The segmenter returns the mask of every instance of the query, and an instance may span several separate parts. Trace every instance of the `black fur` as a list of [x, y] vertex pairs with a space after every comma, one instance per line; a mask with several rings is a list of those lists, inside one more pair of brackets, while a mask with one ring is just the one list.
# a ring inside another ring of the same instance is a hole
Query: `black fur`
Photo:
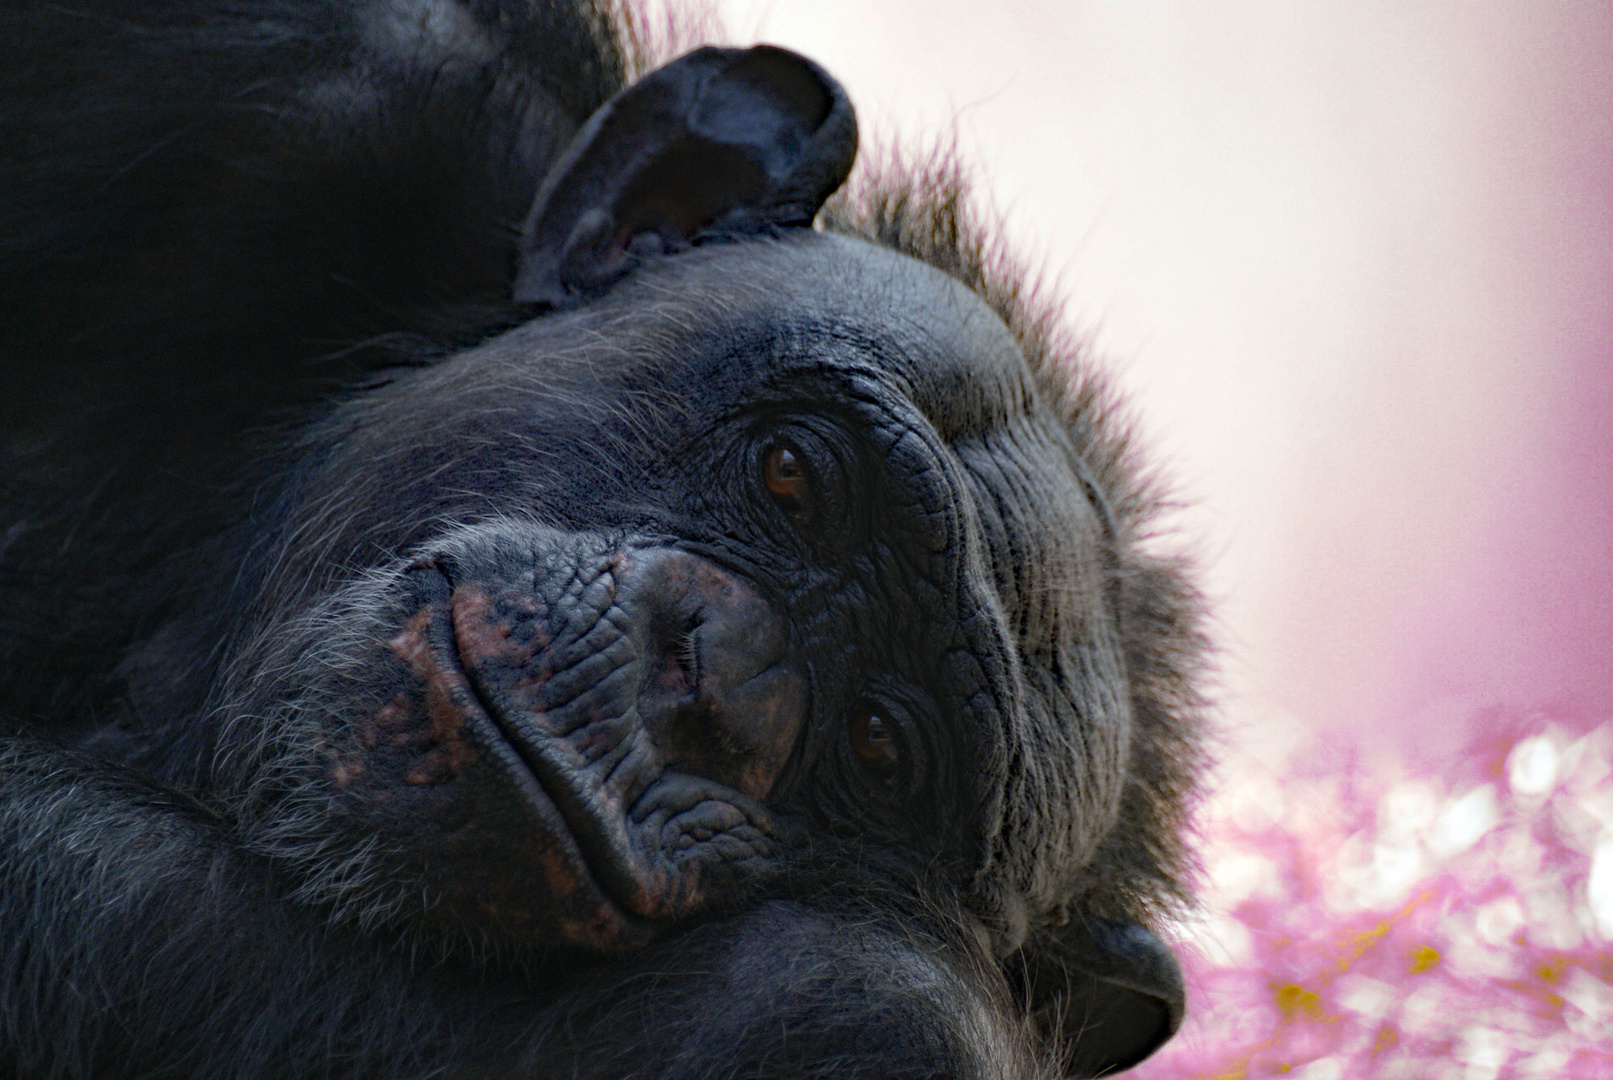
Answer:
[[[1187, 897], [1181, 834], [1199, 760], [1197, 602], [1180, 565], [1146, 549], [1156, 502], [1106, 391], [971, 223], [945, 170], [866, 175], [807, 228], [856, 149], [849, 102], [821, 69], [781, 51], [700, 52], [627, 89], [648, 65], [631, 19], [580, 0], [18, 0], [0, 20], [0, 1075], [35, 1077], [935, 1077], [1091, 1075], [1138, 1060], [1181, 1020], [1181, 978], [1153, 928]], [[762, 481], [779, 446], [806, 470], [805, 488]]]

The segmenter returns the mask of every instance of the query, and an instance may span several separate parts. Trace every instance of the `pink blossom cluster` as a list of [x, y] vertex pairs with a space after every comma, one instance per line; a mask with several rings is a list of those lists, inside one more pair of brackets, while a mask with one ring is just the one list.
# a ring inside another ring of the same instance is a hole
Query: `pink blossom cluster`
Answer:
[[1206, 911], [1201, 921], [1183, 932], [1191, 1012], [1180, 1036], [1133, 1075], [1152, 1080], [1223, 1080], [1275, 1076], [1296, 1080], [1481, 1080], [1613, 1078], [1613, 723], [1575, 735], [1538, 723], [1482, 739], [1453, 761], [1341, 766], [1339, 747], [1273, 768], [1247, 764], [1232, 769], [1205, 812]]

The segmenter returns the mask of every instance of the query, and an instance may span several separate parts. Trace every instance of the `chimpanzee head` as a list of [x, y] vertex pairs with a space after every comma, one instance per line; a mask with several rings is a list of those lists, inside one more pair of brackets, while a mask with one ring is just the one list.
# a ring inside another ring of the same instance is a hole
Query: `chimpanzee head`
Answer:
[[815, 65], [779, 49], [700, 50], [642, 80], [595, 114], [538, 192], [513, 283], [532, 317], [507, 333], [346, 398], [308, 433], [274, 511], [254, 519], [246, 611], [229, 651], [217, 712], [256, 726], [249, 748], [219, 762], [263, 851], [303, 868], [304, 897], [432, 940], [618, 955], [740, 910], [760, 895], [810, 896], [851, 872], [877, 881], [923, 925], [926, 905], [965, 912], [970, 941], [1055, 1032], [1078, 1034], [1077, 1068], [1095, 1070], [1138, 1060], [1173, 1031], [1183, 1006], [1180, 978], [1166, 948], [1142, 927], [1174, 872], [1174, 840], [1158, 833], [1181, 797], [1160, 757], [1192, 740], [1170, 716], [1147, 641], [1167, 577], [1135, 551], [1128, 520], [1055, 373], [1033, 365], [1000, 311], [956, 276], [882, 244], [809, 226], [851, 167], [857, 130], [844, 92]]

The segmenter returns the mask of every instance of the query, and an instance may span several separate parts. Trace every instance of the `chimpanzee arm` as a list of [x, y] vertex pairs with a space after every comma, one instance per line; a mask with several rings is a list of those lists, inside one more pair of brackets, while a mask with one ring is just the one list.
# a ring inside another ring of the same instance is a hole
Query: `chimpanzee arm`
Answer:
[[414, 971], [374, 944], [327, 927], [315, 913], [283, 899], [288, 890], [271, 867], [233, 844], [223, 824], [192, 803], [83, 757], [21, 738], [0, 743], [0, 1025], [0, 1076], [85, 1077], [180, 1076], [239, 1077], [509, 1075], [487, 1057], [518, 1042], [493, 1029], [507, 1012], [485, 997], [471, 1001], [464, 986]]
[[972, 1061], [981, 1075], [1021, 1053], [997, 1002], [941, 946], [857, 912], [810, 911], [788, 901], [765, 902], [735, 922], [706, 924], [571, 982], [561, 997], [543, 1000], [541, 967], [498, 980], [468, 967], [406, 962], [407, 951], [326, 925], [316, 913], [284, 898], [287, 888], [272, 867], [235, 845], [223, 824], [193, 803], [85, 757], [22, 738], [0, 742], [0, 1075], [39, 1077], [192, 1077], [289, 1080], [305, 1077], [639, 1077], [680, 1080], [709, 1076], [713, 1060], [734, 1066], [732, 1075], [903, 1079], [937, 1075], [942, 1063]]

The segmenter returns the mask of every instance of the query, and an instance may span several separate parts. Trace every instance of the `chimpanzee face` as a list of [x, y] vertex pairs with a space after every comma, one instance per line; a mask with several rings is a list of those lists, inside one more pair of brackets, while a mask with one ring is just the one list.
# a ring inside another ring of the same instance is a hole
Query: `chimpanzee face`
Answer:
[[1141, 1060], [1177, 1028], [1185, 999], [1178, 965], [1149, 928], [1187, 892], [1182, 831], [1200, 759], [1198, 600], [1183, 566], [1146, 544], [1151, 498], [1096, 372], [1065, 380], [1053, 327], [1019, 300], [947, 176], [898, 172], [837, 197], [858, 150], [852, 103], [827, 71], [780, 48], [699, 49], [627, 84], [622, 34], [592, 0], [331, 4], [262, 0], [0, 5], [16, 79], [18, 235], [5, 239], [22, 388], [2, 394], [0, 824], [0, 924], [19, 947], [0, 950], [0, 1074], [960, 1076], [1103, 1075]]
[[1062, 425], [1040, 400], [1015, 341], [997, 316], [961, 284], [921, 263], [849, 238], [807, 233], [708, 246], [648, 264], [587, 308], [543, 316], [484, 345], [404, 376], [338, 411], [321, 440], [336, 448], [303, 475], [271, 598], [284, 616], [267, 639], [295, 681], [257, 686], [258, 707], [286, 711], [303, 735], [301, 796], [329, 799], [357, 860], [431, 896], [433, 917], [516, 940], [616, 948], [644, 941], [660, 927], [736, 897], [818, 837], [879, 848], [966, 885], [992, 858], [1011, 745], [1029, 727], [1055, 724], [1081, 743], [1069, 785], [1072, 845], [1093, 845], [1113, 823], [1126, 717], [1121, 701], [1071, 693], [1074, 673], [1120, 666], [1103, 586], [1104, 519], [1089, 500]]

